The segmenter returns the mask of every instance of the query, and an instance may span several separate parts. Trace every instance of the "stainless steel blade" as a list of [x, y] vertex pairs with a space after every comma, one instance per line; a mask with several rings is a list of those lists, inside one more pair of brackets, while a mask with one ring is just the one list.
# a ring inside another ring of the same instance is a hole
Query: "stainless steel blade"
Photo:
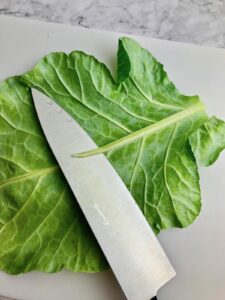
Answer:
[[108, 261], [128, 300], [148, 300], [155, 296], [158, 289], [173, 277], [175, 272], [153, 232], [130, 193], [114, 169], [104, 155], [100, 155], [84, 158], [72, 158], [70, 154], [86, 151], [96, 147], [96, 145], [83, 129], [62, 110], [47, 97], [33, 89], [33, 96], [36, 109], [44, 132], [52, 150], [93, 231]]

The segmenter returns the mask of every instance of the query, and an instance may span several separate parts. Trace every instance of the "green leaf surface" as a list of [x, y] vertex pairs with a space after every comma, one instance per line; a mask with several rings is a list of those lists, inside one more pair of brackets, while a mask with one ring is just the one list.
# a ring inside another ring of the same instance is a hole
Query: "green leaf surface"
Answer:
[[38, 89], [49, 96], [71, 115], [89, 134], [100, 148], [92, 153], [86, 153], [87, 156], [96, 152], [106, 152], [107, 157], [119, 174], [134, 197], [148, 221], [156, 232], [173, 227], [184, 227], [192, 223], [199, 213], [201, 205], [200, 200], [199, 178], [196, 163], [188, 141], [189, 135], [203, 124], [207, 117], [203, 106], [197, 96], [189, 97], [182, 95], [169, 80], [167, 75], [162, 66], [148, 51], [142, 48], [134, 41], [128, 38], [123, 38], [119, 40], [118, 59], [118, 83], [116, 83], [106, 66], [91, 56], [77, 50], [67, 55], [63, 53], [53, 53], [43, 58], [34, 69], [23, 76], [23, 81], [30, 86]]
[[68, 186], [49, 148], [39, 124], [33, 104], [30, 89], [20, 82], [18, 78], [12, 78], [0, 84], [0, 216], [0, 269], [13, 274], [23, 273], [33, 270], [48, 272], [55, 272], [64, 268], [74, 271], [97, 272], [107, 268], [107, 263]]
[[[74, 271], [96, 272], [107, 268], [107, 263], [70, 190], [46, 142], [36, 116], [29, 87], [36, 88], [50, 97], [72, 116], [88, 133], [100, 148], [76, 155], [83, 157], [100, 153], [105, 154], [128, 188], [148, 221], [157, 234], [162, 229], [187, 226], [193, 222], [200, 212], [201, 205], [198, 169], [189, 138], [194, 139], [193, 133], [202, 129], [208, 118], [203, 105], [197, 96], [186, 96], [181, 94], [169, 79], [161, 64], [146, 50], [140, 47], [134, 40], [122, 37], [119, 41], [117, 82], [112, 76], [107, 67], [92, 56], [76, 51], [69, 54], [61, 53], [52, 53], [41, 59], [35, 68], [21, 77], [22, 83], [19, 78], [11, 78], [0, 85], [0, 259], [0, 269], [10, 273], [17, 273], [38, 270], [46, 272], [54, 272], [64, 268]], [[214, 148], [211, 155], [218, 150]]]
[[196, 159], [199, 164], [205, 166], [209, 166], [214, 163], [219, 156], [221, 151], [225, 149], [225, 122], [219, 119], [214, 116], [206, 122], [197, 130], [190, 136], [190, 143]]

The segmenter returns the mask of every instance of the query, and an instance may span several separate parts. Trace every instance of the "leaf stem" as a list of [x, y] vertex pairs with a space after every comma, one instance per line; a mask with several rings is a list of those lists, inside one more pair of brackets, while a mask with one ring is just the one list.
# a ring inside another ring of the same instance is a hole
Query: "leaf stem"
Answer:
[[85, 152], [73, 154], [72, 157], [81, 158], [83, 158], [103, 153], [108, 152], [117, 148], [119, 148], [134, 142], [135, 141], [146, 136], [156, 133], [156, 132], [165, 128], [180, 121], [181, 120], [186, 118], [200, 111], [205, 111], [204, 103], [200, 102], [198, 103], [193, 105], [164, 119], [157, 122], [141, 129], [128, 135], [123, 137], [120, 139], [108, 144], [101, 147], [90, 150]]

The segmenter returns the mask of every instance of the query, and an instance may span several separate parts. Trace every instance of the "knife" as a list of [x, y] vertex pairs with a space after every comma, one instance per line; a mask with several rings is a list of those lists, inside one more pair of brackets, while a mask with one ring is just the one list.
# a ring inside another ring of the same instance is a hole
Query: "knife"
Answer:
[[125, 295], [128, 300], [145, 300], [156, 299], [156, 294], [159, 288], [175, 276], [175, 271], [164, 252], [155, 235], [132, 196], [121, 179], [105, 156], [101, 154], [84, 158], [73, 158], [72, 154], [86, 151], [97, 147], [94, 142], [75, 120], [72, 120], [72, 118], [48, 97], [36, 90], [32, 90], [35, 107], [43, 130], [49, 144], [69, 185], [72, 190], [112, 269]]

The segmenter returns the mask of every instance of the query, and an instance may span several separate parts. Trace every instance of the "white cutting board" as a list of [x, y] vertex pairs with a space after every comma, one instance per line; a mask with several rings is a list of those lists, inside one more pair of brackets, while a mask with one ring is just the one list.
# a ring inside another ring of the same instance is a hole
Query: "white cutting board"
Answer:
[[[225, 155], [223, 154], [214, 166], [200, 170], [201, 175], [202, 197], [203, 206], [201, 214], [197, 221], [187, 229], [179, 230], [171, 230], [161, 233], [159, 238], [173, 263], [177, 272], [177, 277], [160, 290], [158, 296], [158, 300], [225, 300], [225, 178]], [[116, 56], [118, 37], [124, 34], [86, 29], [55, 24], [0, 16], [0, 81], [9, 76], [22, 73], [30, 68], [44, 55], [52, 51], [64, 51], [68, 52], [77, 49], [93, 54], [100, 60], [106, 63], [115, 74], [116, 66]], [[147, 48], [164, 64], [169, 76], [183, 93], [200, 95], [207, 106], [209, 115], [215, 114], [225, 120], [225, 50], [190, 45], [135, 36], [134, 38]], [[11, 276], [0, 272], [0, 294], [18, 299], [29, 300], [121, 300], [125, 299], [116, 281], [110, 272], [105, 272], [98, 274], [76, 274], [64, 271], [57, 274], [32, 273], [18, 276]]]

